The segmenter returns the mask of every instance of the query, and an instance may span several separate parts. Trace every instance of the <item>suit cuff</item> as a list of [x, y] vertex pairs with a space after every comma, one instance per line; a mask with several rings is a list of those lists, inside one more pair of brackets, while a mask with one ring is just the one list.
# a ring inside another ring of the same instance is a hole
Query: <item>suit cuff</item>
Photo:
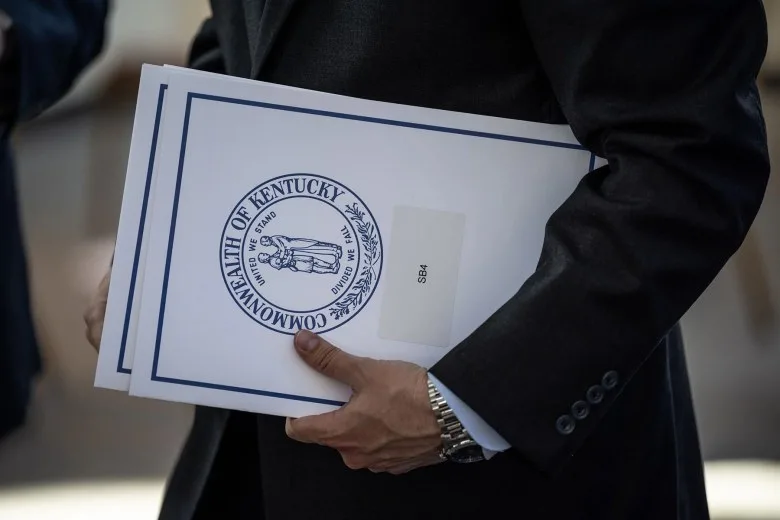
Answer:
[[502, 437], [465, 403], [461, 400], [432, 374], [427, 375], [450, 407], [455, 415], [477, 444], [483, 448], [486, 460], [490, 458], [497, 453], [506, 450], [510, 447], [509, 443]]

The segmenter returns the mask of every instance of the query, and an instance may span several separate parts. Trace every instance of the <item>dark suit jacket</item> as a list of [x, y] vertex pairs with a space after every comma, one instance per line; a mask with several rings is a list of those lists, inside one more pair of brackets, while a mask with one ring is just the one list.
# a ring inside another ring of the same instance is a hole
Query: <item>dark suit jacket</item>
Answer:
[[760, 0], [496, 0], [487, 2], [398, 0], [212, 0], [213, 18], [204, 25], [192, 48], [192, 67], [289, 85], [371, 99], [541, 122], [570, 124], [581, 143], [610, 163], [588, 175], [549, 221], [537, 272], [496, 314], [432, 368], [432, 372], [511, 443], [512, 449], [487, 462], [468, 465], [443, 464], [396, 477], [346, 469], [335, 451], [287, 440], [281, 419], [199, 408], [193, 431], [172, 480], [162, 513], [163, 520], [216, 517], [287, 518], [352, 519], [506, 517], [572, 519], [700, 519], [708, 517], [698, 439], [678, 322], [742, 242], [762, 201], [769, 170], [765, 129], [755, 80], [767, 48], [766, 20]]
[[29, 398], [31, 381], [41, 367], [30, 311], [25, 256], [18, 213], [13, 165], [8, 139], [14, 123], [32, 118], [51, 105], [66, 93], [79, 73], [95, 57], [102, 47], [107, 6], [107, 0], [0, 0], [0, 10], [10, 16], [14, 24], [9, 36], [0, 69], [0, 438], [23, 422]]

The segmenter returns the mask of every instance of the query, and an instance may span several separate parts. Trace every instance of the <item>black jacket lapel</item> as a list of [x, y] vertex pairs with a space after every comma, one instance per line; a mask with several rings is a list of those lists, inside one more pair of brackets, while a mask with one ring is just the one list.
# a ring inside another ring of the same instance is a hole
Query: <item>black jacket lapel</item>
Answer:
[[265, 2], [244, 2], [247, 20], [247, 31], [251, 46], [252, 60], [251, 78], [257, 78], [282, 27], [297, 0], [265, 0]]

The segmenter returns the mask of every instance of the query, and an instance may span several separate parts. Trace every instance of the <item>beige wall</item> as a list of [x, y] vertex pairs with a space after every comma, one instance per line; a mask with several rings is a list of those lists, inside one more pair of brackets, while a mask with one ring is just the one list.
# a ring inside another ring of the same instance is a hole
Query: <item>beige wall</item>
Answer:
[[764, 0], [764, 6], [767, 14], [768, 24], [770, 28], [768, 51], [767, 52], [766, 67], [775, 70], [780, 70], [780, 31], [772, 29], [780, 28], [780, 0]]

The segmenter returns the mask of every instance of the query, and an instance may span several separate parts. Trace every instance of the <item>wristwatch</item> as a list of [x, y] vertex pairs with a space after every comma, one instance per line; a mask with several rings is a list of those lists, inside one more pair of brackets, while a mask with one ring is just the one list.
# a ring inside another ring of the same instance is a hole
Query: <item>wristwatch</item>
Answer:
[[471, 463], [485, 460], [483, 449], [471, 436], [458, 419], [449, 405], [429, 377], [428, 382], [428, 391], [430, 403], [441, 431], [442, 446], [440, 450], [439, 455], [442, 459], [458, 463]]

